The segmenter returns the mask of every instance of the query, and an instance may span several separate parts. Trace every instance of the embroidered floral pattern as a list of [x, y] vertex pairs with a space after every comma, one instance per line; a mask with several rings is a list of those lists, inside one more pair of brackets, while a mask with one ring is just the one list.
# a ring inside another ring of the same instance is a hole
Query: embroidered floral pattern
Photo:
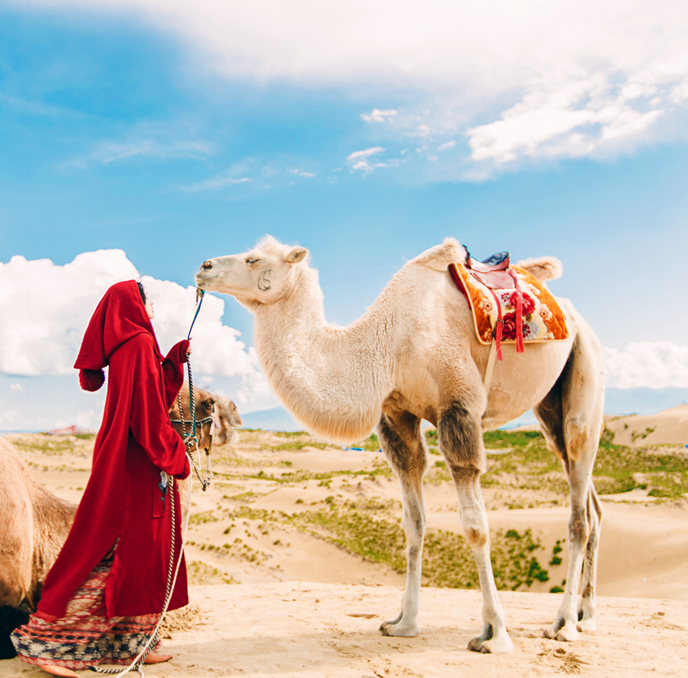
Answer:
[[[155, 614], [107, 619], [104, 601], [105, 583], [114, 559], [114, 548], [93, 570], [68, 604], [64, 617], [48, 622], [32, 614], [29, 622], [12, 633], [11, 638], [20, 659], [27, 663], [40, 666], [52, 665], [77, 670], [100, 664], [129, 664], [145, 646], [159, 619], [159, 615]], [[153, 650], [161, 643], [156, 637], [152, 643]]]
[[[552, 295], [541, 283], [522, 268], [513, 265], [522, 295], [522, 336], [524, 341], [564, 340], [568, 338], [568, 330], [564, 314]], [[456, 264], [456, 269], [462, 282], [473, 313], [475, 328], [479, 341], [484, 344], [491, 344], [499, 315], [492, 292], [475, 278], [460, 264]], [[514, 343], [517, 339], [516, 311], [517, 307], [517, 291], [513, 289], [494, 290], [499, 302], [503, 324], [502, 331], [502, 341]]]

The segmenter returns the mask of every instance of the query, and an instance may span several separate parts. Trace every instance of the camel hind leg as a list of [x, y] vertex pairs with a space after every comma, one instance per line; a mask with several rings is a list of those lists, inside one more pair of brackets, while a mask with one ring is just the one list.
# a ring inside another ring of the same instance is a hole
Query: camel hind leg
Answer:
[[[601, 350], [595, 337], [589, 331], [578, 336], [564, 371], [550, 393], [534, 410], [549, 445], [560, 458], [570, 486], [571, 512], [569, 523], [569, 560], [564, 597], [553, 624], [545, 633], [546, 637], [567, 641], [577, 640], [579, 630], [591, 631], [595, 629], [595, 595], [598, 548], [602, 515], [601, 506], [592, 482], [592, 472], [597, 451], [602, 424], [604, 396]], [[585, 564], [581, 599], [577, 601], [583, 563]]]
[[420, 634], [417, 622], [422, 569], [422, 553], [425, 528], [425, 512], [422, 491], [422, 481], [427, 463], [425, 446], [420, 433], [420, 419], [405, 411], [391, 410], [391, 407], [383, 414], [377, 429], [381, 446], [390, 464], [399, 477], [402, 490], [403, 514], [403, 523], [407, 544], [407, 567], [406, 582], [401, 611], [395, 619], [383, 623], [379, 629], [384, 635], [412, 637]]

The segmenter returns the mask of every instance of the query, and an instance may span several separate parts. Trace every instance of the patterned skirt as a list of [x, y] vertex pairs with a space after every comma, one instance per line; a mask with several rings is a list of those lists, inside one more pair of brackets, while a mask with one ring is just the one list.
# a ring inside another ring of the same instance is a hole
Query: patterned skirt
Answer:
[[[59, 666], [75, 670], [83, 669], [100, 664], [129, 664], [143, 649], [154, 630], [160, 615], [154, 614], [136, 616], [107, 618], [104, 601], [105, 583], [113, 563], [115, 547], [105, 557], [92, 571], [68, 604], [64, 617], [48, 622], [32, 614], [28, 623], [12, 632], [11, 637], [19, 658], [26, 663], [42, 666]], [[152, 652], [161, 644], [157, 636], [151, 644]]]

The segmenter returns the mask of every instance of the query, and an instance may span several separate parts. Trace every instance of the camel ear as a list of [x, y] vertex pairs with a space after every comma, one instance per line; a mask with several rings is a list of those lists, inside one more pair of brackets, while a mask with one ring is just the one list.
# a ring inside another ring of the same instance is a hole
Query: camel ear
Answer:
[[308, 252], [307, 248], [300, 247], [296, 247], [287, 255], [286, 259], [288, 263], [293, 264], [299, 263], [301, 261], [307, 256]]

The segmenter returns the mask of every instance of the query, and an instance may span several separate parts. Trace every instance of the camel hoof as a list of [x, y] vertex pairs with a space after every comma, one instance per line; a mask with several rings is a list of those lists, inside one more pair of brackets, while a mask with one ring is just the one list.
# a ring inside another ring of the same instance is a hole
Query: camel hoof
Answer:
[[467, 647], [470, 651], [485, 653], [506, 654], [513, 652], [513, 644], [507, 632], [504, 630], [495, 634], [493, 632], [492, 627], [488, 627], [481, 635], [470, 640]]
[[572, 642], [578, 640], [578, 630], [575, 621], [567, 622], [563, 618], [559, 618], [547, 629], [543, 633], [543, 637], [548, 639], [561, 641], [562, 642]]
[[420, 629], [416, 623], [410, 624], [406, 624], [400, 621], [389, 621], [382, 624], [379, 629], [382, 634], [386, 636], [403, 637], [415, 637], [419, 635]]
[[595, 618], [589, 617], [579, 621], [577, 625], [577, 630], [583, 632], [588, 633], [595, 632], [597, 629]]
[[564, 625], [553, 635], [549, 637], [562, 642], [573, 642], [577, 640], [579, 636], [578, 631], [575, 626], [569, 625]]
[[470, 640], [467, 647], [470, 651], [485, 653], [491, 653], [490, 641], [484, 640], [480, 637], [475, 637]]
[[513, 652], [513, 644], [507, 633], [504, 633], [502, 638], [494, 637], [489, 640], [482, 640], [481, 637], [477, 637], [470, 640], [467, 646], [469, 650], [486, 654], [492, 653], [499, 654], [508, 654]]

